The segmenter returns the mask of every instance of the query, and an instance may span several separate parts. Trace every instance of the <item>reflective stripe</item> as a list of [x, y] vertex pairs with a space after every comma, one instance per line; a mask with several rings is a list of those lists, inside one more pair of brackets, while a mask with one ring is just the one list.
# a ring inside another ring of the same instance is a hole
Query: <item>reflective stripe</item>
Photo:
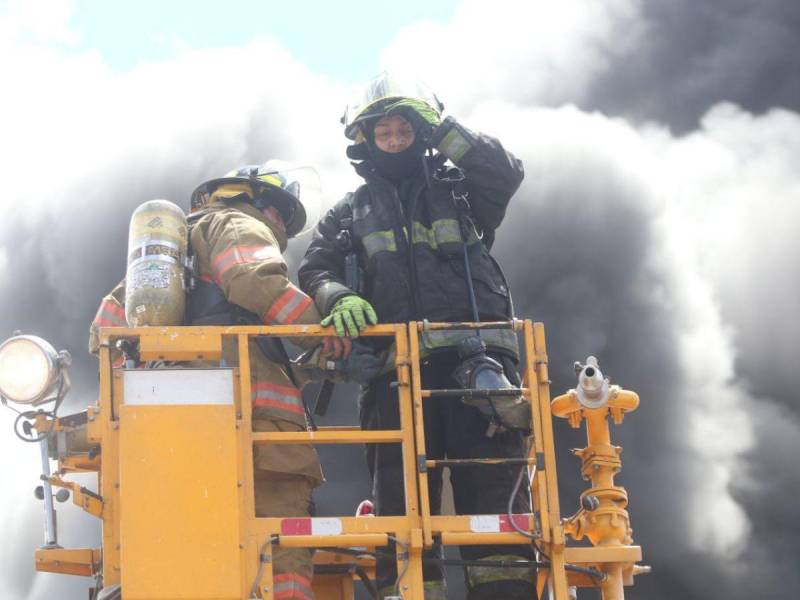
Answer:
[[423, 224], [415, 221], [412, 225], [412, 243], [424, 243], [429, 245], [436, 250], [437, 244], [433, 229], [425, 227]]
[[437, 149], [454, 163], [457, 164], [460, 160], [472, 146], [469, 140], [463, 136], [457, 127], [453, 127], [437, 145]]
[[[440, 330], [438, 331], [424, 331], [421, 336], [421, 348], [422, 354], [438, 349], [446, 347], [456, 347], [460, 341], [468, 337], [474, 336], [474, 332], [468, 331], [456, 331]], [[518, 355], [518, 342], [515, 331], [509, 330], [481, 330], [481, 337], [488, 346], [503, 349], [510, 352], [514, 355]]]
[[296, 573], [285, 573], [274, 575], [274, 597], [276, 600], [285, 599], [296, 599], [313, 600], [312, 584], [308, 578]]
[[112, 300], [104, 299], [100, 306], [93, 322], [96, 325], [102, 327], [127, 327], [127, 321], [124, 308]]
[[397, 252], [397, 247], [394, 232], [390, 230], [372, 232], [361, 239], [369, 259], [376, 253], [382, 251]]
[[[533, 587], [535, 580], [535, 568], [529, 568], [484, 566], [467, 566], [466, 570], [468, 589], [483, 584], [500, 581], [522, 581], [529, 582]], [[529, 560], [524, 557], [517, 555], [501, 555], [482, 556], [481, 560], [492, 561], [522, 561]]]
[[446, 243], [460, 243], [462, 240], [461, 232], [459, 222], [454, 219], [441, 219], [433, 222], [432, 226], [436, 239], [439, 244]]
[[312, 299], [290, 283], [288, 288], [270, 307], [263, 317], [264, 322], [270, 324], [292, 324], [306, 309], [312, 303]]
[[252, 385], [252, 398], [253, 406], [258, 407], [268, 407], [282, 409], [297, 414], [304, 415], [305, 413], [302, 405], [301, 394], [300, 390], [291, 386], [283, 386], [274, 384], [267, 382], [257, 382]]
[[235, 246], [219, 254], [213, 261], [211, 267], [215, 274], [215, 278], [219, 282], [224, 274], [231, 268], [237, 265], [261, 262], [270, 258], [282, 258], [279, 250], [273, 246], [265, 245], [248, 247], [240, 246]]

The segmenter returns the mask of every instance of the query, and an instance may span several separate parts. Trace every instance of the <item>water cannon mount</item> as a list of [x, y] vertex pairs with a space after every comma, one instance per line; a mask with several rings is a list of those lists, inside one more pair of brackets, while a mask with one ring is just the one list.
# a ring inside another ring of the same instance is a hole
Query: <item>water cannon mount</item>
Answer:
[[[604, 377], [594, 356], [588, 356], [586, 364], [574, 363], [579, 384], [574, 388], [552, 400], [551, 409], [554, 416], [567, 419], [573, 428], [578, 428], [586, 420], [587, 446], [581, 449], [573, 449], [572, 453], [581, 458], [581, 472], [584, 480], [591, 480], [592, 486], [581, 494], [579, 511], [563, 521], [565, 532], [577, 541], [587, 537], [594, 546], [612, 547], [630, 546], [633, 542], [629, 516], [626, 510], [628, 495], [625, 488], [614, 484], [614, 476], [621, 471], [621, 447], [611, 444], [608, 417], [611, 416], [615, 424], [621, 424], [626, 413], [634, 411], [639, 406], [639, 398], [636, 393], [611, 384], [608, 378]], [[620, 562], [603, 565], [606, 577], [601, 586], [604, 600], [618, 600], [624, 597], [623, 585], [631, 585], [633, 575], [649, 570], [630, 562]]]

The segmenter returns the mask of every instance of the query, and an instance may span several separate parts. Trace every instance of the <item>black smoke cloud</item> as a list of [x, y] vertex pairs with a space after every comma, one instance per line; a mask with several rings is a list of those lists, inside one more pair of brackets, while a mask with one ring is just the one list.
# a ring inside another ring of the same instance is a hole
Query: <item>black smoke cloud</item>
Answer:
[[[794, 134], [797, 115], [709, 111], [720, 100], [736, 102], [758, 113], [777, 105], [797, 109], [796, 2], [563, 2], [565, 19], [548, 19], [531, 3], [502, 3], [487, 14], [483, 3], [468, 3], [443, 37], [444, 42], [472, 39], [467, 28], [474, 27], [482, 37], [499, 23], [504, 33], [491, 44], [425, 46], [425, 56], [447, 56], [455, 46], [465, 55], [446, 73], [435, 70], [426, 75], [430, 83], [444, 80], [445, 100], [466, 124], [499, 136], [526, 161], [528, 176], [499, 232], [495, 252], [509, 273], [519, 314], [547, 324], [554, 395], [573, 385], [572, 362], [595, 353], [614, 382], [640, 392], [643, 405], [612, 433], [625, 450], [620, 483], [629, 489], [634, 535], [655, 573], [638, 579], [630, 598], [795, 598], [800, 591], [794, 558], [800, 554], [795, 514], [799, 481], [787, 458], [797, 454], [799, 433], [793, 362], [797, 336], [796, 238], [788, 225], [800, 204], [796, 145], [780, 137]], [[317, 81], [272, 45], [193, 54], [177, 62], [141, 69], [119, 83], [101, 69], [53, 63], [83, 85], [62, 85], [60, 103], [48, 106], [43, 90], [34, 103], [51, 134], [38, 127], [18, 136], [10, 115], [25, 114], [20, 103], [0, 112], [16, 153], [5, 155], [6, 183], [20, 179], [11, 175], [40, 174], [7, 190], [0, 224], [0, 333], [19, 329], [42, 335], [76, 355], [76, 408], [94, 393], [94, 363], [84, 353], [86, 330], [100, 298], [123, 274], [128, 214], [144, 199], [166, 197], [183, 204], [194, 184], [239, 165], [276, 155], [322, 165], [338, 192], [351, 186], [336, 124], [339, 97], [335, 83]], [[16, 541], [1, 552], [6, 596], [83, 598], [86, 584], [30, 573], [30, 552], [39, 541], [40, 509], [28, 494], [35, 478], [35, 457], [4, 463], [12, 488], [3, 492], [4, 528]], [[329, 482], [318, 496], [320, 514], [347, 514], [368, 493], [361, 453], [356, 447], [325, 456]], [[557, 431], [563, 514], [573, 511], [580, 486], [577, 462], [565, 448], [583, 445], [582, 435], [559, 422]], [[328, 423], [355, 421], [353, 390], [339, 390]], [[249, 77], [254, 65], [271, 64], [272, 80], [293, 81], [278, 91]], [[63, 522], [65, 544], [94, 543], [79, 522]], [[570, 108], [539, 112], [533, 105], [560, 106], [571, 101], [586, 110], [611, 112], [616, 120]], [[48, 167], [69, 178], [41, 178], [38, 155], [58, 156]], [[652, 124], [635, 129], [625, 122], [658, 121], [686, 134], [678, 138]], [[237, 78], [250, 82], [247, 94], [223, 84]], [[17, 441], [3, 438], [3, 452], [16, 457]], [[420, 44], [394, 48], [400, 57], [413, 54]], [[199, 93], [197, 82], [218, 82]], [[564, 29], [545, 40], [548, 27]]]
[[696, 128], [703, 114], [715, 103], [724, 101], [733, 102], [754, 113], [762, 113], [777, 106], [800, 111], [800, 4], [788, 0], [768, 0], [756, 2], [745, 0], [677, 0], [671, 1], [647, 0], [642, 3], [640, 41], [634, 48], [620, 56], [606, 73], [591, 84], [579, 104], [583, 107], [640, 120], [653, 120], [668, 124], [677, 132], [686, 132]]

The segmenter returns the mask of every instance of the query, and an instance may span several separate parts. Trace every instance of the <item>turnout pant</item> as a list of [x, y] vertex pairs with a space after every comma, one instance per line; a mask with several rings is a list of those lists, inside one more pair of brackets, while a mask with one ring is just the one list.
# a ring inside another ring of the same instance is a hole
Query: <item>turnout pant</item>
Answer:
[[[488, 422], [477, 408], [465, 404], [458, 398], [433, 397], [423, 400], [426, 455], [428, 459], [500, 458], [521, 457], [524, 451], [524, 440], [519, 432], [496, 433], [493, 437], [486, 437]], [[456, 514], [505, 514], [520, 467], [504, 465], [481, 465], [453, 468], [450, 472]], [[405, 505], [401, 449], [399, 445], [372, 444], [367, 446], [366, 457], [372, 479], [376, 513], [385, 516], [405, 514]], [[508, 600], [529, 600], [535, 597], [533, 573], [530, 569], [477, 566], [465, 568], [469, 600], [504, 598]], [[374, 380], [362, 390], [360, 401], [361, 426], [364, 430], [400, 429], [397, 389], [390, 385], [396, 378], [394, 372]], [[421, 372], [423, 389], [460, 388], [451, 375], [459, 361], [454, 351], [431, 356], [423, 362]], [[535, 559], [533, 548], [527, 544], [501, 546], [460, 546], [462, 559], [512, 560]], [[441, 564], [424, 563], [426, 599], [445, 598], [444, 573]], [[382, 596], [392, 595], [397, 579], [395, 558], [379, 557], [377, 564], [377, 583]], [[442, 468], [428, 470], [429, 494], [432, 514], [439, 514], [442, 494]], [[514, 513], [531, 512], [526, 476], [514, 500]], [[430, 558], [441, 557], [441, 548], [435, 548], [424, 556]]]
[[[304, 517], [312, 515], [312, 492], [316, 483], [306, 476], [256, 470], [255, 475], [255, 509], [257, 517]], [[278, 546], [273, 548], [274, 591], [276, 598], [287, 599], [313, 600], [312, 583], [313, 567], [312, 562], [313, 550], [304, 548], [283, 548]]]

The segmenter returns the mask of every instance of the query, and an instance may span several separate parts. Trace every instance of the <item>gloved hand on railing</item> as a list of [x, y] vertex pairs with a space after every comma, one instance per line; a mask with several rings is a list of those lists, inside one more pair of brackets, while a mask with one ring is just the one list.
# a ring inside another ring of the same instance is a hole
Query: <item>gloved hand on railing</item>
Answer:
[[376, 353], [374, 349], [362, 343], [353, 342], [350, 353], [346, 358], [334, 359], [325, 353], [323, 346], [319, 346], [306, 352], [293, 361], [293, 366], [312, 380], [329, 379], [338, 382], [346, 382], [367, 383], [386, 369], [387, 353]]
[[349, 295], [340, 299], [335, 303], [330, 312], [320, 323], [325, 328], [333, 323], [336, 333], [340, 337], [348, 336], [355, 339], [366, 328], [367, 324], [375, 325], [378, 321], [375, 311], [369, 302], [356, 295]]

